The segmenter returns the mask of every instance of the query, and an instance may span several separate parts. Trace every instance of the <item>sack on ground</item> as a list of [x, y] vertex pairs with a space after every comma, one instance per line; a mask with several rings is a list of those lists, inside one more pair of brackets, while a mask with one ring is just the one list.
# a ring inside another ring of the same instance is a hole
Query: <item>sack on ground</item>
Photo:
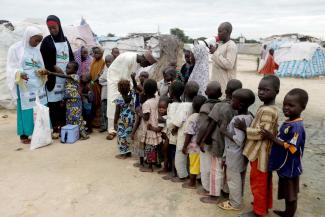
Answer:
[[36, 105], [34, 108], [33, 107], [35, 120], [34, 121], [34, 129], [31, 141], [31, 144], [30, 149], [33, 150], [41, 147], [46, 146], [52, 143], [51, 131], [49, 113], [49, 108], [41, 104], [39, 100], [38, 96], [36, 96]]

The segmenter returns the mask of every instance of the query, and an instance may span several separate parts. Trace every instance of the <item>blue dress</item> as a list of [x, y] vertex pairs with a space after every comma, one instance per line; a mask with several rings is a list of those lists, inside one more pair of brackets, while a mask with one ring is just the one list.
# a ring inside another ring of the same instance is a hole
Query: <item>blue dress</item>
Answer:
[[130, 92], [131, 97], [131, 101], [128, 103], [125, 102], [124, 97], [120, 96], [114, 100], [114, 103], [119, 107], [120, 113], [117, 125], [117, 143], [118, 149], [120, 154], [126, 154], [131, 152], [129, 148], [132, 141], [131, 140], [131, 135], [133, 128], [135, 120], [135, 113], [134, 102], [135, 96], [134, 92]]

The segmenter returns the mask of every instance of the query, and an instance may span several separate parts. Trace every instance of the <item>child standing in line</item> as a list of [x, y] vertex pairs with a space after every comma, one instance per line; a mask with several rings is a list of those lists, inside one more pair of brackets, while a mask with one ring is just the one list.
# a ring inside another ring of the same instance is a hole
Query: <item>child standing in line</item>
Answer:
[[[141, 107], [140, 99], [140, 95], [144, 94], [143, 93], [143, 87], [144, 83], [149, 77], [149, 76], [148, 72], [144, 71], [142, 71], [139, 76], [139, 83], [137, 83], [136, 78], [136, 73], [132, 73], [131, 76], [133, 87], [134, 91], [135, 89], [136, 97], [135, 106], [137, 109], [140, 105]], [[143, 98], [144, 100], [144, 96], [142, 96]]]
[[[216, 103], [220, 102], [220, 98], [222, 95], [221, 89], [221, 85], [216, 81], [211, 81], [207, 86], [205, 93], [209, 99], [205, 102], [202, 106], [199, 112], [199, 121], [198, 125], [199, 129], [197, 137], [197, 141], [201, 141], [207, 130], [209, 123], [209, 114]], [[210, 176], [210, 172], [211, 158], [208, 152], [207, 146], [212, 144], [212, 139], [210, 135], [203, 143], [207, 145], [204, 148], [205, 152], [200, 151], [200, 164], [201, 180], [203, 188], [198, 191], [198, 194], [204, 196], [208, 195], [209, 191]], [[199, 144], [201, 143], [196, 143]]]
[[107, 131], [108, 126], [107, 113], [107, 70], [113, 61], [114, 59], [115, 58], [111, 55], [107, 55], [105, 58], [105, 63], [106, 67], [103, 71], [99, 78], [99, 83], [101, 86], [101, 121], [100, 132], [104, 132]]
[[190, 168], [189, 166], [190, 176], [190, 181], [182, 185], [183, 188], [196, 189], [196, 181], [197, 177], [200, 173], [200, 149], [198, 143], [197, 145], [196, 137], [199, 130], [199, 112], [201, 108], [201, 106], [205, 103], [206, 99], [204, 96], [199, 95], [199, 96], [194, 97], [192, 105], [193, 109], [193, 113], [187, 120], [185, 124], [184, 135], [185, 133], [185, 139], [184, 146], [182, 150], [183, 154], [186, 155], [188, 154], [190, 163], [189, 162]]
[[158, 102], [159, 98], [155, 95], [157, 91], [157, 84], [155, 80], [149, 79], [144, 83], [144, 92], [147, 97], [146, 102], [142, 105], [143, 115], [143, 120], [147, 122], [147, 129], [145, 133], [145, 157], [148, 164], [148, 168], [143, 167], [139, 169], [142, 172], [153, 172], [153, 164], [157, 164], [157, 147], [161, 142], [161, 133], [155, 131], [158, 127]]
[[263, 138], [273, 141], [269, 163], [269, 169], [272, 171], [276, 170], [279, 176], [278, 187], [278, 199], [285, 199], [285, 211], [274, 210], [274, 213], [282, 217], [294, 217], [297, 208], [297, 204], [299, 189], [299, 177], [302, 173], [302, 166], [301, 162], [304, 150], [305, 142], [305, 133], [303, 121], [300, 114], [305, 110], [308, 100], [308, 93], [302, 89], [296, 88], [288, 92], [283, 101], [283, 113], [288, 118], [281, 126], [277, 137], [275, 137], [273, 133], [266, 130], [262, 129], [262, 134]]
[[158, 82], [158, 92], [160, 96], [163, 96], [168, 94], [169, 87], [171, 84], [176, 78], [176, 71], [175, 69], [171, 67], [167, 67], [163, 72], [163, 77], [165, 78]]
[[65, 85], [65, 92], [64, 97], [66, 104], [66, 124], [77, 125], [79, 126], [80, 138], [83, 140], [88, 139], [89, 137], [86, 132], [82, 114], [82, 104], [81, 97], [78, 90], [79, 90], [79, 85], [80, 79], [78, 75], [77, 76], [78, 67], [78, 63], [74, 61], [72, 61], [67, 64], [66, 69], [66, 75], [52, 72], [48, 73], [59, 77], [66, 78]]
[[277, 132], [278, 116], [278, 111], [275, 105], [275, 100], [276, 96], [279, 92], [280, 85], [280, 81], [278, 77], [273, 75], [262, 77], [258, 87], [258, 98], [264, 103], [257, 111], [255, 118], [250, 126], [246, 126], [245, 121], [237, 121], [234, 126], [246, 132], [247, 138], [246, 144], [243, 153], [248, 159], [251, 165], [250, 180], [251, 189], [253, 196], [253, 211], [240, 215], [243, 217], [250, 217], [263, 216], [267, 214], [268, 210], [272, 208], [272, 173], [268, 171], [269, 155], [273, 141], [269, 139], [264, 139], [262, 135], [262, 129], [269, 131], [275, 136]]
[[143, 119], [143, 115], [142, 106], [145, 102], [147, 98], [144, 94], [140, 94], [142, 95], [139, 95], [139, 104], [136, 108], [135, 110], [135, 114], [136, 118], [134, 127], [132, 132], [131, 137], [133, 141], [132, 148], [132, 154], [133, 154], [139, 157], [139, 162], [134, 163], [133, 166], [138, 167], [143, 167], [144, 165], [144, 160], [145, 154], [144, 156], [145, 137], [145, 133], [147, 129], [147, 124]]
[[237, 111], [237, 115], [232, 119], [228, 126], [224, 125], [220, 127], [220, 131], [225, 137], [225, 150], [224, 155], [226, 159], [225, 161], [226, 167], [226, 176], [227, 184], [229, 188], [229, 200], [217, 205], [224, 210], [240, 210], [242, 207], [243, 190], [245, 178], [247, 164], [245, 158], [242, 153], [244, 147], [244, 143], [246, 136], [244, 132], [234, 127], [234, 123], [238, 120], [244, 120], [246, 125], [248, 126], [252, 123], [253, 118], [252, 114], [248, 111], [249, 106], [251, 106], [255, 101], [255, 95], [251, 90], [247, 89], [239, 89], [233, 92], [231, 105], [233, 109]]
[[181, 103], [181, 99], [179, 98], [183, 95], [184, 89], [184, 85], [182, 82], [178, 81], [173, 81], [169, 88], [169, 95], [172, 101], [169, 105], [167, 111], [167, 119], [166, 121], [167, 135], [169, 143], [168, 148], [168, 171], [172, 172], [168, 175], [161, 177], [165, 180], [169, 180], [177, 176], [175, 166], [175, 156], [177, 140], [177, 132], [173, 134], [172, 131], [175, 127], [172, 123], [173, 119], [178, 115], [177, 113], [178, 107], [179, 107]]
[[131, 156], [130, 146], [131, 142], [131, 135], [134, 124], [135, 114], [135, 110], [134, 106], [135, 96], [134, 91], [130, 89], [130, 84], [129, 80], [120, 80], [118, 83], [118, 90], [121, 95], [113, 101], [115, 102], [116, 108], [114, 120], [114, 127], [117, 132], [117, 144], [119, 153], [115, 158], [121, 159], [125, 159]]
[[[228, 125], [232, 118], [235, 116], [236, 112], [232, 109], [231, 105], [232, 93], [236, 90], [242, 88], [242, 84], [239, 80], [233, 79], [227, 83], [225, 92], [226, 94], [226, 98], [224, 101], [216, 103], [213, 108], [209, 114], [209, 124], [205, 133], [205, 134], [199, 144], [203, 153], [207, 153], [210, 160], [210, 165], [207, 164], [208, 168], [210, 168], [209, 191], [209, 196], [203, 197], [199, 200], [204, 203], [209, 203], [216, 204], [221, 196], [222, 191], [227, 191], [224, 185], [224, 178], [223, 157], [225, 144], [224, 137], [220, 131], [220, 126], [224, 125]], [[212, 140], [211, 145], [206, 145], [201, 141], [206, 141], [210, 136]]]
[[175, 118], [171, 121], [174, 126], [174, 130], [173, 128], [172, 132], [175, 136], [177, 132], [177, 140], [175, 158], [175, 168], [178, 176], [172, 179], [173, 182], [184, 182], [188, 178], [187, 161], [187, 155], [184, 155], [182, 151], [184, 144], [185, 140], [184, 129], [184, 124], [188, 117], [193, 113], [192, 102], [195, 96], [197, 96], [199, 89], [199, 84], [194, 81], [190, 81], [186, 84], [184, 92], [185, 102], [182, 102], [177, 109]]

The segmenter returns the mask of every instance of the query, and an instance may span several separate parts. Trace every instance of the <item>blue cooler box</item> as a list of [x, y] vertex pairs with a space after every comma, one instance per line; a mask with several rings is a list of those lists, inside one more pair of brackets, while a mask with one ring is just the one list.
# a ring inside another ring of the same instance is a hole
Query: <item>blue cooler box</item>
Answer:
[[67, 143], [71, 144], [76, 142], [79, 138], [79, 126], [77, 125], [67, 125], [61, 128], [61, 143]]

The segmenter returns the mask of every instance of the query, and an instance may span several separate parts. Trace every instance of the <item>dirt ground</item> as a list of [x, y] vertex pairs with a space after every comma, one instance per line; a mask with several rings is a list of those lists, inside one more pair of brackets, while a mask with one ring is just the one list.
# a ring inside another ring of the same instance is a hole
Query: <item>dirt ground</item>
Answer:
[[[16, 132], [16, 111], [0, 110], [0, 217], [90, 217], [125, 216], [164, 217], [184, 216], [229, 217], [238, 216], [239, 212], [227, 212], [220, 210], [217, 206], [202, 204], [194, 190], [183, 189], [180, 184], [176, 184], [164, 180], [156, 173], [152, 174], [142, 173], [132, 166], [136, 159], [119, 160], [114, 157], [116, 153], [116, 141], [105, 141], [105, 134], [93, 133], [88, 141], [79, 141], [74, 144], [62, 144], [56, 141], [51, 145], [31, 152], [28, 146], [20, 144]], [[325, 160], [325, 131], [324, 127], [325, 109], [325, 100], [321, 100], [325, 91], [325, 79], [307, 80], [281, 78], [281, 89], [277, 102], [280, 108], [285, 93], [293, 87], [302, 87], [309, 92], [310, 100], [304, 115], [307, 134], [307, 142], [303, 161], [304, 167], [304, 172], [301, 178], [298, 211], [296, 217], [320, 217], [325, 216], [324, 202], [325, 198], [325, 172], [324, 168]], [[240, 56], [238, 78], [243, 82], [244, 86], [256, 90], [261, 77], [252, 72], [255, 68], [255, 59], [248, 56]], [[245, 205], [244, 211], [249, 211], [252, 198], [249, 188], [249, 180], [247, 175], [244, 201]], [[274, 174], [274, 208], [282, 209], [284, 206], [283, 201], [276, 200], [277, 180], [278, 175]], [[256, 109], [259, 103], [257, 102], [252, 110]], [[269, 217], [275, 216], [270, 212]]]

